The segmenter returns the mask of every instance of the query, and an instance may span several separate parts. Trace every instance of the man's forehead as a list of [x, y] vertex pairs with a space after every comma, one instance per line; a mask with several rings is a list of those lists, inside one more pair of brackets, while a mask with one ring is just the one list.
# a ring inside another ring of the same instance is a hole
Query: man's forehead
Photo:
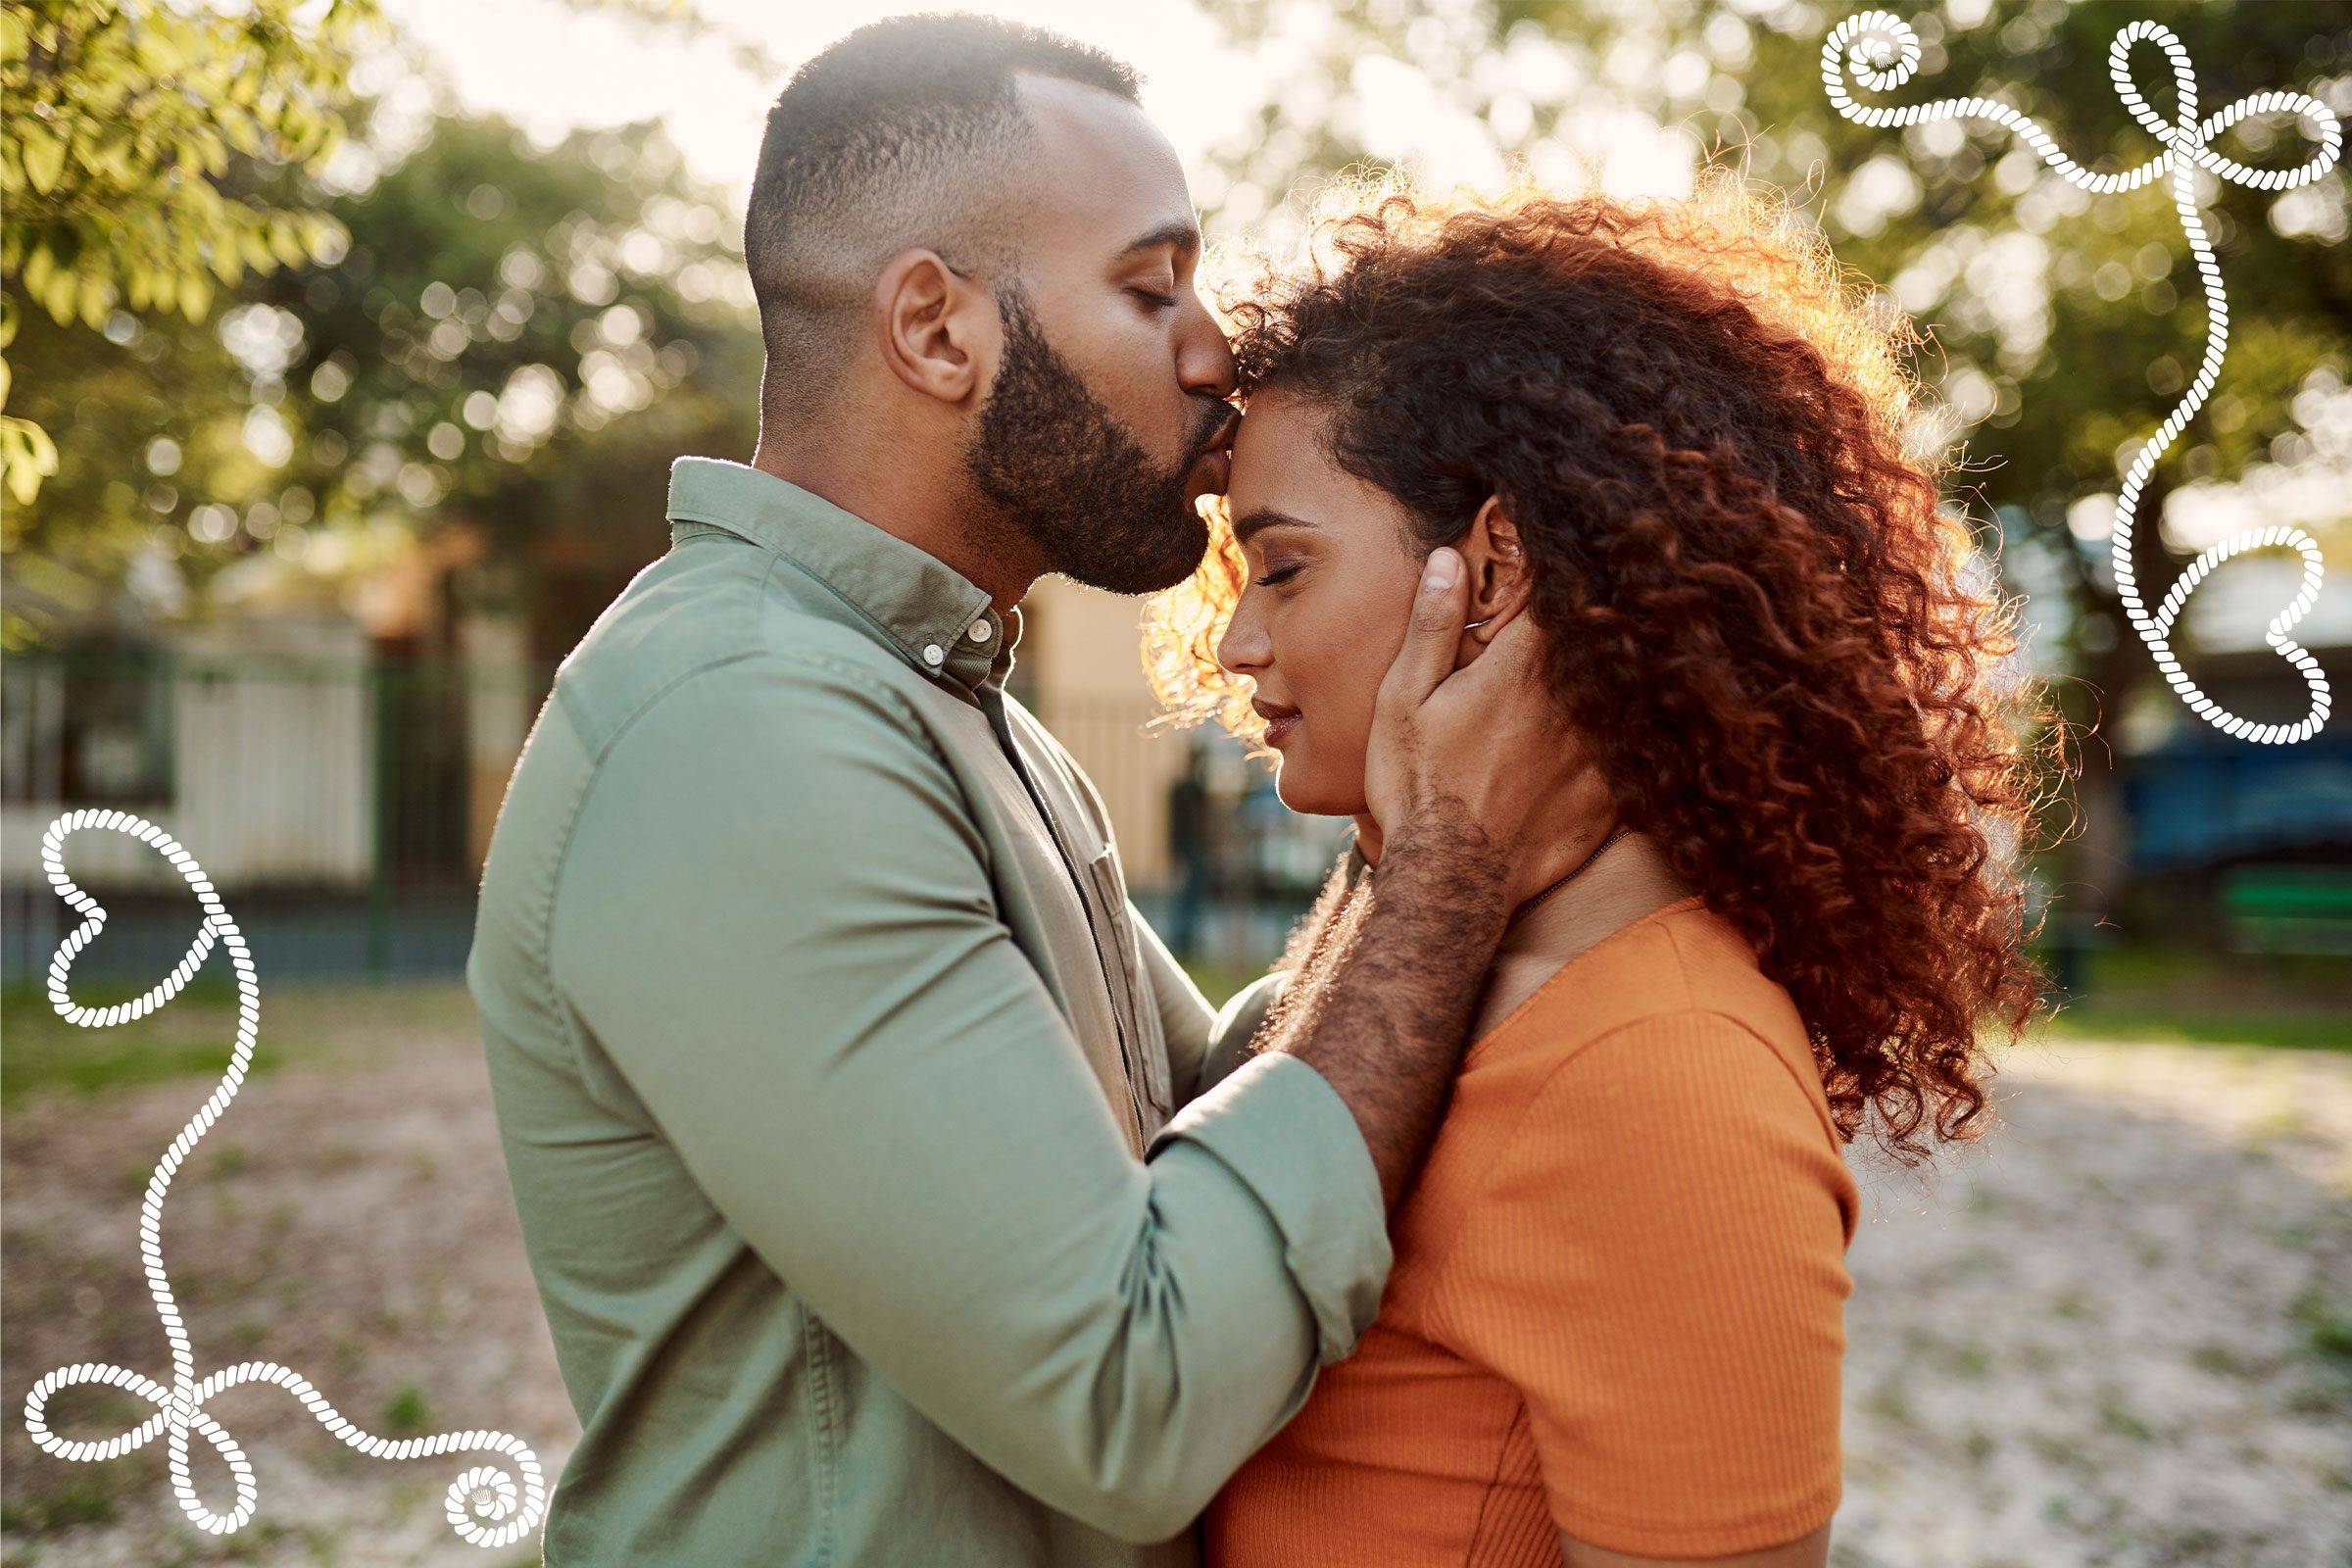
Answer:
[[1034, 73], [1015, 76], [1024, 111], [1038, 134], [1039, 189], [1055, 217], [1083, 226], [1097, 244], [1107, 240], [1110, 250], [1176, 240], [1188, 248], [1198, 244], [1198, 228], [1182, 165], [1166, 138], [1136, 106], [1104, 90]]

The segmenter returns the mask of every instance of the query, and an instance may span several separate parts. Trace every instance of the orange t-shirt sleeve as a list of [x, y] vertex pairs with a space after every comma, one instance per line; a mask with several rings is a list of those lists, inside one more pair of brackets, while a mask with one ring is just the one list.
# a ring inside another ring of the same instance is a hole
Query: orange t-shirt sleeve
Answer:
[[1522, 1392], [1552, 1517], [1569, 1535], [1608, 1549], [1649, 1556], [1715, 1556], [1767, 1547], [1801, 1538], [1832, 1517], [1840, 1494], [1840, 1369], [1855, 1188], [1813, 1097], [1767, 1041], [1727, 1014], [1691, 1010], [1648, 1017], [1590, 1041], [1555, 1071], [1513, 1131], [1460, 1232], [1449, 1267], [1456, 1347]]

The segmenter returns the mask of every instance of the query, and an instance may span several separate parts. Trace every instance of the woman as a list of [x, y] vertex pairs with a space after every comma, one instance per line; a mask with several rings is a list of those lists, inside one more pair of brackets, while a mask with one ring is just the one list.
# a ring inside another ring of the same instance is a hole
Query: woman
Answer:
[[1839, 1494], [1839, 1362], [1856, 1193], [1841, 1152], [1864, 1128], [1906, 1162], [1981, 1127], [1989, 1019], [2020, 1031], [2040, 1000], [2007, 854], [2034, 808], [1998, 661], [2013, 650], [2013, 612], [1974, 580], [1966, 524], [1938, 512], [1935, 474], [1905, 449], [1904, 337], [1842, 293], [1830, 258], [1713, 168], [1688, 201], [1630, 205], [1598, 196], [1425, 199], [1396, 182], [1340, 184], [1313, 220], [1297, 263], [1261, 262], [1233, 317], [1247, 406], [1218, 542], [1198, 577], [1153, 605], [1149, 649], [1162, 695], [1279, 753], [1281, 798], [1297, 811], [1354, 816], [1358, 837], [1276, 973], [1227, 1009], [1231, 1035], [1305, 1000], [1283, 979], [1342, 941], [1381, 838], [1361, 791], [1366, 735], [1380, 674], [1401, 641], [1421, 562], [1441, 546], [1464, 557], [1474, 603], [1459, 658], [1472, 660], [1512, 616], [1533, 615], [1562, 709], [1614, 799], [1620, 827], [1582, 867], [1518, 908], [1496, 958], [1429, 1160], [1394, 1218], [1395, 1265], [1376, 1325], [1220, 1496], [1203, 1524], [1211, 1568], [1709, 1561], [1819, 1568]]

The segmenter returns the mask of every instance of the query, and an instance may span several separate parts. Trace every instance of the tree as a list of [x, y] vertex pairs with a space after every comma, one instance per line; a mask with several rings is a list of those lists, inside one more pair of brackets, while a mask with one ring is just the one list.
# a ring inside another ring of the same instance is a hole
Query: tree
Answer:
[[[58, 321], [100, 331], [120, 306], [205, 319], [218, 286], [234, 287], [247, 272], [332, 259], [340, 236], [318, 214], [233, 197], [217, 185], [233, 152], [269, 164], [313, 168], [331, 155], [346, 131], [339, 110], [351, 65], [382, 22], [374, 0], [249, 0], [240, 14], [120, 4], [118, 0], [8, 0], [0, 9], [0, 91], [6, 98], [6, 137], [0, 140], [0, 189], [8, 207], [0, 227], [0, 266], [11, 285], [0, 297], [0, 351], [15, 338], [25, 300]], [[58, 464], [53, 438], [36, 420], [0, 414], [0, 477], [19, 506], [29, 504]], [[0, 360], [0, 408], [5, 406], [10, 372]]]
[[30, 411], [73, 429], [60, 471], [31, 506], [14, 509], [9, 604], [23, 641], [49, 640], [76, 604], [103, 602], [139, 553], [164, 545], [194, 583], [264, 552], [350, 577], [450, 525], [470, 525], [516, 579], [577, 583], [578, 592], [543, 592], [544, 645], [565, 646], [579, 630], [564, 613], [660, 551], [644, 519], [660, 516], [669, 459], [679, 450], [749, 450], [761, 349], [723, 196], [691, 181], [672, 143], [653, 124], [579, 132], [544, 151], [500, 119], [446, 113], [388, 167], [375, 160], [372, 104], [352, 106], [353, 151], [327, 180], [293, 169], [245, 170], [276, 203], [308, 206], [346, 239], [335, 264], [247, 276], [223, 298], [214, 326], [116, 319], [107, 338], [41, 321], [23, 343]]
[[[1265, 199], [1357, 159], [1380, 135], [1387, 78], [1364, 63], [1390, 59], [1427, 74], [1443, 98], [1485, 126], [1496, 149], [1544, 166], [1619, 110], [1664, 122], [1711, 151], [1742, 156], [1752, 176], [1790, 191], [1848, 262], [1928, 330], [1922, 377], [1940, 390], [1954, 433], [1969, 434], [1970, 509], [2013, 582], [2040, 598], [2058, 646], [2041, 651], [2073, 671], [2058, 692], [2073, 723], [2109, 725], [2160, 682], [2118, 604], [2096, 511], [2195, 368], [2207, 325], [2192, 258], [2164, 185], [2095, 198], [2069, 185], [2008, 131], [1983, 121], [1874, 130], [1839, 118], [1824, 93], [1819, 53], [1831, 26], [1870, 5], [1776, 0], [1484, 0], [1431, 8], [1393, 1], [1333, 12], [1296, 0], [1203, 0], [1238, 43], [1281, 37], [1308, 63], [1270, 90], [1250, 132], [1217, 154], [1241, 222]], [[2121, 106], [2106, 66], [2109, 39], [2135, 18], [2157, 19], [2180, 35], [2199, 73], [2201, 115], [2258, 90], [2306, 91], [2352, 117], [2352, 14], [2324, 0], [2231, 4], [2153, 0], [1947, 0], [1898, 6], [1924, 44], [1920, 67], [1906, 87], [1869, 103], [1993, 95], [2032, 116], [2085, 169], [2117, 172], [2162, 151]], [[2157, 527], [2174, 490], [2309, 450], [2303, 416], [2313, 389], [2352, 379], [2352, 262], [2343, 166], [2286, 197], [2230, 184], [2212, 192], [2206, 223], [2235, 312], [2218, 393], [2159, 466], [2133, 531], [2138, 577], [2152, 606], [2195, 552]], [[2264, 115], [2224, 135], [2228, 155], [2259, 166], [2302, 163], [2313, 146], [2287, 116]], [[2161, 116], [2176, 115], [2163, 51], [2143, 43], [2132, 56], [2140, 91]], [[2095, 826], [2118, 818], [2108, 770], [2086, 756], [2081, 814]], [[2334, 562], [2352, 553], [2352, 514], [2323, 543]]]
[[[528, 554], [574, 502], [641, 491], [680, 445], [749, 446], [751, 414], [703, 395], [698, 367], [755, 385], [759, 347], [717, 194], [693, 186], [656, 126], [584, 133], [544, 154], [506, 124], [445, 110], [418, 146], [386, 146], [374, 104], [349, 91], [353, 53], [385, 37], [368, 7], [353, 7], [339, 58], [308, 59], [282, 78], [268, 63], [283, 17], [266, 7], [224, 32], [172, 32], [186, 69], [173, 75], [146, 12], [80, 0], [2, 0], [9, 23], [11, 181], [29, 159], [48, 187], [33, 204], [10, 188], [5, 226], [12, 253], [53, 258], [5, 277], [16, 398], [9, 427], [16, 500], [0, 522], [0, 646], [21, 649], [116, 611], [142, 582], [206, 581], [224, 566], [267, 549], [358, 572], [452, 520], [477, 521], [504, 555]], [[160, 160], [150, 189], [85, 172], [113, 168], [111, 114], [156, 149], [182, 135], [192, 152]], [[98, 241], [125, 224], [169, 232], [164, 260], [192, 267], [138, 294], [119, 247]], [[642, 528], [607, 538], [566, 525], [560, 555], [592, 590], [641, 542]], [[681, 0], [571, 0], [697, 37], [720, 32]], [[56, 179], [38, 138], [17, 147], [18, 117], [73, 121]], [[257, 223], [305, 242], [298, 258], [219, 237]], [[39, 89], [22, 102], [13, 85], [21, 75]]]

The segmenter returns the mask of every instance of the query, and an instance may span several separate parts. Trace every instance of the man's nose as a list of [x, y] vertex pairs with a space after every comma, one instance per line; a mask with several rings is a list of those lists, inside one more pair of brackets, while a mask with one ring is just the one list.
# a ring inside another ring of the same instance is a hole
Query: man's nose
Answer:
[[1223, 400], [1231, 398], [1238, 388], [1238, 368], [1231, 347], [1218, 323], [1196, 294], [1192, 298], [1193, 320], [1179, 357], [1179, 375], [1188, 392]]

